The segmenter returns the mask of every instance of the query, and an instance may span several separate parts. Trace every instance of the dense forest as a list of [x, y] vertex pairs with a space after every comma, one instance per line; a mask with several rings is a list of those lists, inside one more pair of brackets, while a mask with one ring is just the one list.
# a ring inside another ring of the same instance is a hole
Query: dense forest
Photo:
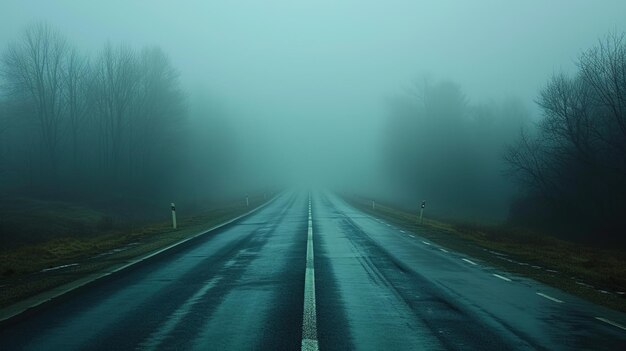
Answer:
[[[164, 207], [174, 200], [209, 201], [209, 193], [216, 197], [224, 180], [216, 170], [207, 166], [213, 162], [230, 163], [227, 142], [217, 131], [225, 124], [206, 102], [190, 108], [189, 97], [181, 86], [178, 72], [164, 51], [157, 47], [134, 48], [128, 45], [107, 43], [96, 53], [86, 54], [75, 47], [57, 30], [47, 23], [37, 23], [26, 28], [20, 36], [2, 51], [0, 66], [1, 87], [0, 118], [0, 193], [9, 196], [24, 196], [73, 201], [87, 201], [95, 205], [107, 207], [130, 207], [137, 212], [155, 207]], [[204, 151], [202, 162], [198, 162], [194, 153], [198, 149]], [[189, 119], [199, 122], [190, 127]], [[218, 188], [209, 189], [211, 184]]]

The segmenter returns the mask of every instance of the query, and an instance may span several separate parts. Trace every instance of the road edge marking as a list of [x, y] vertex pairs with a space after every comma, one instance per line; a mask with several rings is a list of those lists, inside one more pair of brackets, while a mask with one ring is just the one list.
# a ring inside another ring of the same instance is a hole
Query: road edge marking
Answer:
[[540, 296], [555, 302], [560, 303], [564, 303], [563, 301], [558, 299], [542, 293], [540, 292], [536, 292], [536, 294]]
[[500, 279], [510, 282], [512, 281], [511, 279], [498, 274], [493, 273], [495, 274], [492, 275]]
[[462, 258], [462, 260], [473, 265], [477, 265], [478, 264], [468, 259], [464, 258]]
[[620, 324], [607, 319], [602, 317], [593, 317], [596, 319], [603, 322], [618, 328], [623, 330], [626, 331], [626, 327]]
[[314, 351], [319, 350], [317, 338], [316, 313], [315, 290], [314, 260], [313, 243], [312, 215], [311, 204], [311, 196], [309, 193], [308, 210], [307, 250], [306, 257], [305, 282], [304, 291], [304, 304], [303, 313], [301, 350]]

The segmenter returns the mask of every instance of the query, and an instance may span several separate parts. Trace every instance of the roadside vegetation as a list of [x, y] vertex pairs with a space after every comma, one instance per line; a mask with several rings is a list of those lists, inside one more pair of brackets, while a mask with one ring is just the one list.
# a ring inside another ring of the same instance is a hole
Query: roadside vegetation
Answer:
[[28, 203], [32, 210], [27, 213], [20, 211], [17, 220], [24, 221], [25, 225], [13, 227], [4, 226], [3, 231], [13, 235], [3, 235], [0, 255], [0, 308], [59, 286], [134, 260], [196, 234], [244, 213], [264, 202], [263, 196], [257, 196], [250, 199], [250, 206], [246, 206], [244, 201], [237, 201], [212, 209], [178, 218], [178, 228], [174, 231], [167, 211], [162, 219], [140, 223], [115, 223], [109, 216], [90, 210], [70, 205], [61, 206], [57, 203]]
[[507, 271], [532, 278], [592, 301], [626, 313], [626, 254], [619, 248], [600, 248], [560, 239], [543, 232], [538, 232], [510, 225], [482, 225], [425, 217], [420, 225], [418, 213], [376, 203], [374, 210], [370, 201], [360, 197], [345, 196], [348, 201], [362, 210], [392, 222], [442, 246], [470, 256]]
[[[242, 213], [249, 209], [242, 205], [247, 192], [260, 188], [258, 177], [251, 180], [234, 174], [248, 174], [240, 170], [244, 163], [235, 142], [236, 136], [228, 127], [225, 109], [203, 92], [190, 96], [182, 86], [179, 73], [166, 52], [157, 46], [135, 47], [126, 43], [104, 42], [100, 48], [91, 53], [75, 45], [57, 28], [45, 22], [38, 22], [27, 26], [0, 51], [0, 307], [5, 305], [153, 251]], [[168, 205], [174, 201], [180, 210], [179, 230], [171, 230]], [[250, 206], [257, 205], [260, 200], [251, 198]]]
[[507, 151], [505, 155], [509, 172], [522, 185], [527, 194], [511, 207], [511, 220], [520, 223], [532, 224], [537, 228], [546, 228], [563, 238], [578, 239], [603, 245], [619, 245], [626, 248], [626, 223], [623, 217], [626, 212], [626, 35], [610, 34], [579, 56], [575, 74], [555, 74], [540, 92], [537, 102], [543, 113], [542, 118], [533, 129], [523, 131], [518, 139]]
[[626, 209], [626, 39], [624, 33], [610, 33], [577, 57], [575, 70], [546, 77], [546, 84], [537, 92], [536, 105], [539, 115], [531, 116], [532, 109], [515, 99], [494, 100], [483, 103], [469, 100], [459, 85], [451, 81], [423, 80], [404, 93], [390, 99], [383, 161], [393, 185], [391, 192], [385, 192], [394, 203], [409, 207], [417, 200], [428, 199], [432, 211], [450, 217], [506, 220], [517, 227], [525, 227], [536, 233], [547, 232], [564, 240], [583, 242], [599, 247], [616, 246], [626, 248], [626, 222], [622, 219]]

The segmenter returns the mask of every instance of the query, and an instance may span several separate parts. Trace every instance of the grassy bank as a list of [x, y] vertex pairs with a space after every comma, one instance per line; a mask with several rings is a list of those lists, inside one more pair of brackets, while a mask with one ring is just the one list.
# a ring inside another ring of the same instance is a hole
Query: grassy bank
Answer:
[[[14, 243], [6, 243], [0, 253], [0, 307], [6, 306], [69, 282], [77, 280], [86, 276], [129, 261], [172, 244], [242, 214], [263, 203], [263, 198], [253, 198], [248, 208], [241, 202], [229, 204], [191, 216], [183, 216], [178, 219], [178, 230], [172, 230], [170, 221], [149, 222], [138, 225], [128, 224], [115, 229], [102, 230], [97, 227], [106, 216], [91, 210], [69, 206], [55, 206], [51, 221], [47, 210], [51, 207], [42, 205], [42, 209], [26, 213], [17, 211], [11, 213], [23, 219], [27, 217], [33, 223], [27, 226], [26, 233], [30, 233], [31, 228], [39, 228], [44, 232], [20, 241], [19, 237], [14, 237]], [[66, 228], [72, 228], [73, 223], [77, 223], [85, 230], [74, 232]], [[84, 216], [79, 220], [76, 212], [93, 214], [86, 221]], [[3, 241], [9, 241], [10, 239], [3, 230]], [[46, 223], [51, 223], [50, 229], [46, 231]], [[72, 217], [70, 221], [63, 220], [68, 217]]]
[[394, 223], [418, 234], [442, 246], [471, 256], [504, 270], [532, 278], [605, 306], [626, 312], [626, 255], [623, 250], [600, 249], [558, 239], [545, 234], [534, 233], [523, 229], [503, 226], [485, 226], [424, 218], [423, 224], [420, 225], [416, 214], [379, 204], [372, 210], [371, 201], [356, 197], [345, 197], [350, 203], [365, 211]]

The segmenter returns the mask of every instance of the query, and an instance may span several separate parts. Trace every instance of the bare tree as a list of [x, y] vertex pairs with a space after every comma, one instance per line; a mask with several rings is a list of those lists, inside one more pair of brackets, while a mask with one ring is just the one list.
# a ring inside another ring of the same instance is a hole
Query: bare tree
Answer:
[[604, 155], [608, 156], [606, 164], [626, 177], [626, 42], [624, 35], [610, 34], [595, 47], [585, 52], [581, 57], [579, 63], [581, 79], [591, 92], [590, 97], [597, 123], [594, 133], [598, 141], [602, 146]]
[[110, 170], [115, 178], [119, 177], [120, 168], [122, 163], [122, 155], [124, 135], [132, 116], [133, 109], [132, 105], [136, 98], [136, 91], [139, 79], [139, 74], [136, 53], [130, 47], [123, 45], [117, 47], [107, 44], [99, 56], [94, 67], [94, 81], [92, 82], [94, 102], [100, 121], [99, 129], [104, 152], [103, 157], [104, 166]]
[[527, 129], [522, 129], [517, 143], [508, 147], [504, 155], [504, 159], [509, 165], [508, 173], [516, 177], [530, 190], [542, 194], [544, 198], [553, 202], [555, 197], [559, 190], [558, 182], [551, 177], [549, 159], [545, 154], [546, 148], [544, 144], [545, 140], [531, 136]]
[[573, 216], [584, 216], [588, 229], [602, 227], [611, 231], [625, 229], [620, 219], [626, 207], [626, 100], [626, 44], [624, 37], [610, 34], [595, 47], [580, 55], [578, 74], [571, 78], [563, 74], [555, 75], [541, 92], [538, 102], [545, 116], [537, 126], [536, 134], [532, 137], [523, 133], [516, 144], [510, 148], [505, 157], [512, 174], [524, 183], [531, 192], [540, 193], [545, 200], [549, 200], [560, 212], [559, 216], [564, 220]]
[[133, 119], [130, 131], [132, 135], [129, 155], [134, 159], [132, 163], [145, 171], [150, 172], [155, 165], [157, 153], [162, 154], [171, 153], [175, 145], [175, 136], [180, 129], [181, 119], [184, 114], [184, 97], [179, 86], [179, 74], [173, 67], [164, 52], [158, 46], [142, 49], [139, 56], [140, 70], [140, 78], [137, 91], [137, 110]]
[[8, 110], [6, 101], [0, 97], [0, 174], [4, 173], [6, 166], [5, 148], [4, 141], [7, 139], [3, 137], [6, 132], [9, 128], [8, 118], [8, 114], [7, 110]]
[[9, 127], [7, 102], [3, 99], [0, 96], [0, 137], [7, 131]]
[[69, 50], [63, 69], [64, 101], [67, 108], [67, 114], [72, 146], [72, 157], [74, 170], [77, 170], [78, 160], [78, 151], [79, 147], [78, 143], [79, 133], [81, 129], [84, 125], [84, 121], [87, 114], [87, 91], [88, 87], [87, 82], [89, 71], [89, 67], [87, 59], [83, 56], [74, 48]]
[[40, 129], [42, 153], [48, 156], [43, 159], [51, 176], [55, 177], [57, 169], [59, 144], [64, 105], [63, 96], [63, 67], [68, 51], [68, 46], [64, 37], [49, 25], [44, 23], [38, 23], [27, 28], [23, 33], [19, 40], [10, 45], [2, 57], [2, 75], [6, 83], [6, 88], [10, 94], [29, 100], [31, 104]]
[[596, 104], [604, 106], [607, 110], [612, 120], [619, 129], [623, 138], [626, 138], [626, 42], [624, 39], [624, 35], [610, 34], [595, 47], [585, 52], [581, 57], [579, 61], [579, 65], [582, 78], [595, 92], [594, 96]]

